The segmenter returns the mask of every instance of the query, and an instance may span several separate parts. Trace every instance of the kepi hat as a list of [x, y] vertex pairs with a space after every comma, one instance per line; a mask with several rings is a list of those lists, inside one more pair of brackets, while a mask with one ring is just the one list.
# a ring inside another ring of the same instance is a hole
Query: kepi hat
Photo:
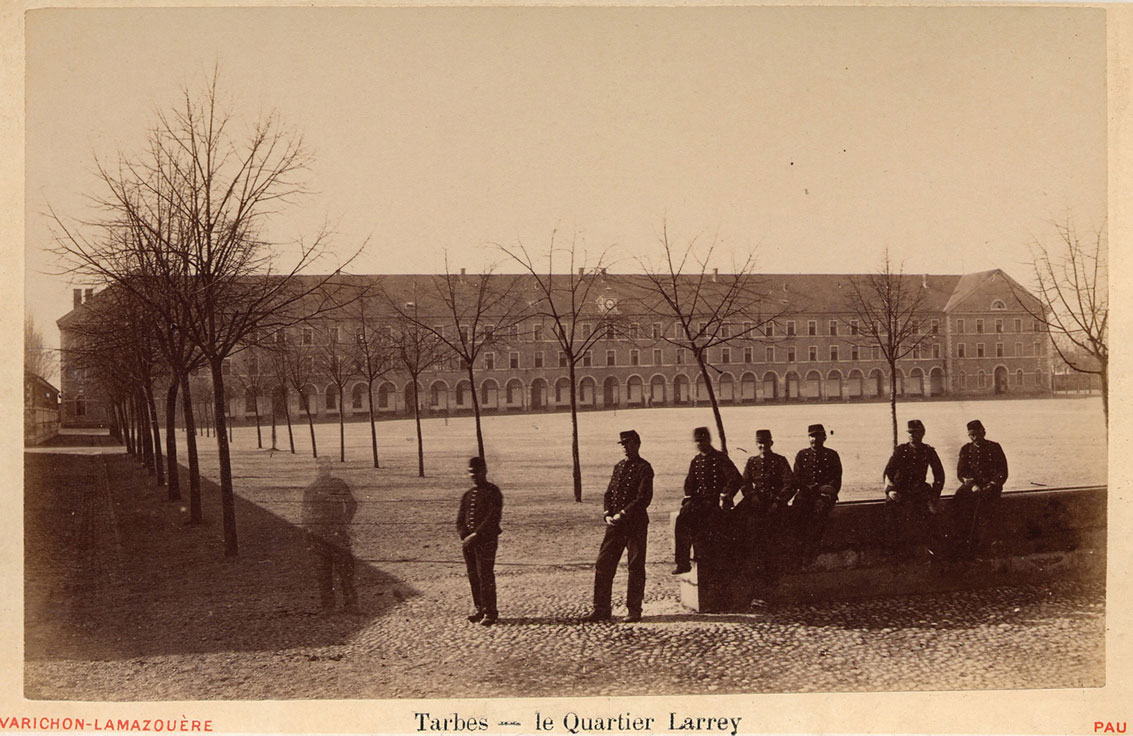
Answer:
[[921, 420], [917, 419], [908, 420], [907, 426], [907, 430], [919, 429], [923, 431], [925, 429], [924, 425]]
[[969, 431], [974, 430], [984, 430], [984, 426], [982, 424], [980, 420], [976, 419], [975, 420], [969, 421], [966, 426]]
[[772, 435], [770, 429], [760, 429], [756, 431], [756, 442], [767, 442], [772, 441]]
[[808, 426], [808, 430], [807, 432], [808, 436], [823, 435], [827, 434], [822, 424], [812, 424]]
[[619, 432], [619, 444], [625, 444], [626, 442], [633, 441], [640, 443], [640, 437], [635, 430], [628, 430]]
[[694, 441], [704, 440], [709, 442], [711, 439], [711, 435], [708, 428], [702, 426], [694, 429], [693, 436]]

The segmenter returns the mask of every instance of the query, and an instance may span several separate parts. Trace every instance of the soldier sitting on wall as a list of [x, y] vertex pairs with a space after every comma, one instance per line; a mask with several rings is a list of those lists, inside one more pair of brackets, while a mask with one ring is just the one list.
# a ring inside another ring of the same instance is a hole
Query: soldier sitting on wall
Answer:
[[744, 524], [747, 542], [745, 556], [754, 564], [764, 585], [772, 585], [777, 582], [789, 537], [790, 518], [788, 505], [795, 492], [794, 480], [789, 461], [783, 456], [772, 451], [773, 441], [770, 430], [761, 429], [756, 432], [757, 455], [750, 457], [745, 466], [741, 491], [744, 497], [736, 509]]
[[1008, 476], [1008, 463], [1002, 448], [998, 443], [986, 439], [986, 430], [978, 419], [967, 423], [968, 435], [971, 441], [960, 449], [957, 471], [961, 484], [954, 494], [952, 520], [953, 553], [960, 558], [972, 557], [976, 550], [978, 541], [977, 526], [994, 517], [1004, 485]]
[[700, 540], [711, 524], [720, 521], [720, 507], [730, 507], [732, 499], [741, 483], [740, 475], [727, 455], [712, 447], [708, 427], [699, 427], [694, 430], [693, 437], [699, 453], [691, 461], [684, 485], [684, 497], [675, 525], [675, 567], [671, 574], [681, 574], [691, 571], [690, 554], [694, 538]]
[[822, 424], [811, 424], [808, 428], [810, 446], [797, 453], [794, 465], [794, 478], [798, 492], [792, 504], [798, 539], [802, 545], [802, 557], [804, 564], [812, 563], [817, 554], [818, 547], [829, 513], [836, 503], [842, 482], [842, 466], [837, 452], [825, 446], [827, 435]]
[[[904, 546], [911, 526], [916, 533], [910, 538], [922, 546], [929, 556], [933, 555], [936, 533], [934, 519], [937, 512], [937, 505], [945, 480], [944, 469], [934, 448], [924, 443], [925, 427], [919, 419], [908, 420], [907, 427], [909, 442], [897, 446], [884, 470], [886, 503], [885, 518], [887, 542], [891, 554], [897, 555]], [[934, 476], [931, 485], [925, 480], [930, 467]]]

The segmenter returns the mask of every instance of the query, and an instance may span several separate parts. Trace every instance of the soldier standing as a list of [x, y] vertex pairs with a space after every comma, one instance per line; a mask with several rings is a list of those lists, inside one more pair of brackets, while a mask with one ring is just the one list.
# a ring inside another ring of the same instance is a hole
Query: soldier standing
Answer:
[[625, 458], [615, 465], [603, 502], [603, 516], [606, 528], [595, 567], [594, 608], [587, 621], [608, 621], [611, 614], [612, 584], [623, 550], [628, 553], [627, 623], [641, 621], [645, 582], [645, 567], [649, 518], [646, 510], [652, 499], [654, 474], [651, 464], [639, 456], [641, 440], [636, 430], [627, 430], [619, 433], [619, 442], [623, 447]]
[[[919, 419], [911, 419], [907, 424], [909, 441], [896, 447], [884, 470], [886, 502], [886, 524], [890, 552], [895, 554], [902, 541], [902, 532], [907, 525], [915, 521], [920, 528], [920, 542], [931, 556], [933, 551], [930, 545], [934, 542], [935, 530], [929, 520], [936, 514], [938, 501], [945, 481], [944, 469], [934, 448], [922, 442], [925, 432], [924, 425]], [[926, 480], [927, 473], [931, 467], [933, 479], [931, 486]]]
[[747, 556], [756, 567], [762, 567], [761, 576], [765, 585], [773, 585], [778, 579], [781, 566], [788, 524], [788, 504], [795, 492], [793, 476], [789, 462], [785, 457], [773, 452], [773, 438], [769, 429], [761, 429], [756, 432], [757, 455], [748, 458], [743, 474], [741, 490], [744, 498], [737, 507], [746, 528]]
[[462, 496], [456, 524], [458, 533], [462, 541], [463, 553], [475, 609], [467, 619], [489, 627], [497, 621], [498, 615], [494, 566], [498, 543], [503, 501], [500, 489], [486, 479], [486, 466], [483, 458], [477, 456], [469, 459], [468, 472], [475, 484]]
[[835, 506], [842, 482], [842, 466], [837, 452], [825, 446], [827, 436], [823, 424], [810, 424], [808, 430], [810, 447], [800, 450], [795, 457], [794, 476], [798, 492], [792, 504], [799, 537], [803, 546], [803, 559], [806, 564], [814, 561], [830, 510]]
[[305, 531], [307, 547], [313, 561], [318, 582], [322, 610], [329, 613], [335, 609], [335, 577], [338, 582], [337, 588], [342, 595], [345, 612], [356, 612], [358, 604], [354, 578], [354, 563], [348, 526], [356, 513], [357, 505], [350, 488], [344, 480], [332, 476], [333, 460], [324, 457], [316, 459], [316, 479], [304, 489], [302, 503], [302, 520]]
[[738, 471], [726, 455], [712, 447], [708, 427], [699, 427], [694, 430], [693, 436], [698, 452], [691, 462], [684, 486], [684, 497], [675, 525], [675, 567], [671, 574], [681, 574], [691, 571], [690, 553], [694, 537], [699, 538], [717, 516], [721, 507], [729, 507], [734, 496], [742, 481]]
[[960, 449], [957, 472], [961, 485], [955, 492], [953, 503], [953, 534], [956, 544], [955, 553], [964, 558], [973, 554], [977, 541], [976, 528], [980, 521], [993, 517], [1008, 475], [1008, 463], [1000, 444], [986, 439], [986, 431], [980, 420], [972, 420], [966, 424], [970, 441]]

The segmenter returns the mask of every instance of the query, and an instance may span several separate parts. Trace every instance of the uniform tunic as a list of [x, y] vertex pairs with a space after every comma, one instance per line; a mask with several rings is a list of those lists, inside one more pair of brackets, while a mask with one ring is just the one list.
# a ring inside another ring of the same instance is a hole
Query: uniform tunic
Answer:
[[796, 483], [800, 490], [825, 486], [830, 486], [836, 495], [840, 490], [842, 481], [842, 468], [838, 452], [824, 446], [820, 448], [804, 448], [797, 453], [794, 466], [794, 474]]
[[606, 517], [622, 514], [621, 519], [606, 527], [595, 568], [594, 595], [594, 611], [602, 615], [609, 615], [611, 610], [612, 584], [623, 550], [627, 553], [628, 578], [626, 603], [630, 613], [641, 614], [645, 585], [645, 570], [648, 528], [648, 516], [646, 510], [652, 499], [654, 474], [651, 464], [639, 457], [623, 459], [615, 465], [603, 502], [603, 512]]
[[742, 491], [745, 499], [752, 498], [762, 504], [785, 503], [795, 494], [794, 482], [790, 464], [784, 456], [772, 452], [765, 458], [759, 454], [748, 459], [744, 469]]
[[966, 444], [960, 450], [957, 472], [960, 479], [972, 479], [981, 486], [991, 485], [1002, 488], [1008, 478], [1008, 466], [1006, 458], [1000, 444], [986, 439], [978, 442], [974, 441]]
[[456, 524], [461, 540], [474, 533], [476, 537], [471, 543], [464, 545], [462, 550], [475, 609], [494, 619], [497, 615], [497, 602], [494, 563], [497, 550], [503, 501], [500, 489], [492, 483], [485, 483], [484, 487], [476, 486], [467, 491], [462, 498]]
[[[938, 498], [945, 482], [945, 473], [937, 453], [932, 446], [922, 443], [915, 445], [911, 442], [898, 445], [885, 468], [884, 474], [897, 490], [913, 493], [919, 493], [931, 489], [932, 498]], [[929, 489], [926, 481], [927, 473], [931, 467], [933, 475], [933, 481]]]
[[675, 542], [675, 560], [678, 568], [687, 568], [690, 562], [690, 554], [694, 539], [707, 529], [708, 525], [713, 523], [719, 513], [719, 500], [722, 495], [731, 499], [744, 481], [730, 459], [716, 448], [709, 448], [706, 453], [698, 453], [691, 462], [684, 484], [685, 498], [677, 518], [674, 530]]

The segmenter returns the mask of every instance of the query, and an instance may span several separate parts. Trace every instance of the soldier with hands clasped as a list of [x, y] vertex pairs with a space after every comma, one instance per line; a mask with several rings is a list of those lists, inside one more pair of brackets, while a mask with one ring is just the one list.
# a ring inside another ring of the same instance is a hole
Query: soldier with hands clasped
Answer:
[[503, 501], [500, 489], [495, 485], [487, 481], [485, 460], [477, 456], [469, 459], [468, 472], [474, 484], [462, 497], [456, 523], [457, 530], [462, 542], [462, 548], [475, 609], [467, 620], [489, 626], [497, 622], [498, 614], [494, 566], [498, 543]]
[[953, 503], [952, 532], [955, 543], [954, 553], [961, 557], [970, 557], [974, 552], [978, 541], [977, 526], [982, 522], [994, 517], [1003, 488], [1008, 476], [1008, 463], [1000, 444], [986, 439], [986, 431], [980, 420], [973, 420], [967, 423], [967, 430], [970, 441], [961, 448], [956, 472], [962, 484], [955, 492]]
[[632, 623], [641, 620], [645, 583], [645, 568], [649, 518], [646, 510], [652, 500], [654, 473], [651, 464], [639, 455], [641, 440], [636, 430], [620, 431], [619, 442], [623, 447], [625, 458], [616, 464], [603, 500], [603, 517], [606, 527], [595, 568], [594, 595], [594, 608], [587, 621], [606, 621], [611, 617], [612, 585], [618, 563], [624, 550], [628, 556], [627, 616], [624, 621]]
[[[935, 532], [935, 525], [932, 520], [937, 512], [937, 504], [945, 482], [945, 472], [935, 449], [922, 441], [925, 434], [925, 427], [919, 419], [908, 420], [907, 429], [909, 441], [896, 447], [884, 470], [886, 503], [885, 507], [888, 544], [891, 553], [896, 553], [901, 546], [907, 526], [917, 527], [917, 541], [932, 555]], [[933, 476], [931, 486], [925, 479], [930, 468]]]
[[840, 458], [837, 452], [825, 446], [827, 435], [823, 424], [812, 424], [808, 426], [809, 447], [801, 450], [796, 454], [794, 466], [794, 479], [798, 491], [792, 504], [798, 536], [802, 544], [802, 557], [804, 562], [809, 564], [815, 558], [828, 515], [836, 503], [842, 482], [842, 468]]

